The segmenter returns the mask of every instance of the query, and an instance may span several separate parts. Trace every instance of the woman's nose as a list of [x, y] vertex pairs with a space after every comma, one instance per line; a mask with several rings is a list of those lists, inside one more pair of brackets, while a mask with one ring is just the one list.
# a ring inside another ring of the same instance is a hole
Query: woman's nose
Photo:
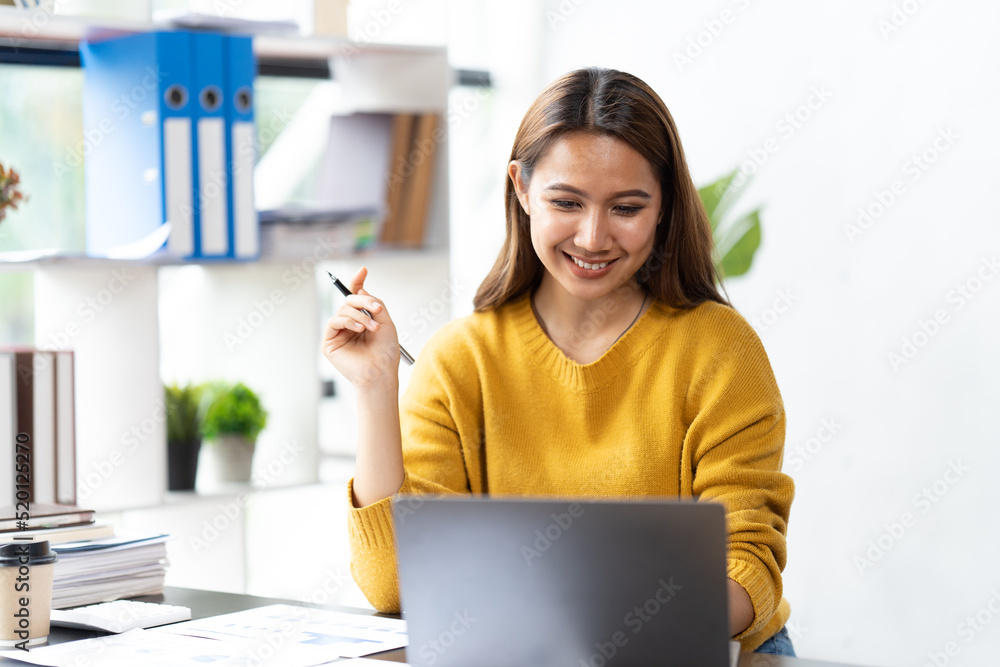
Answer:
[[577, 246], [590, 252], [597, 253], [611, 249], [612, 241], [610, 231], [610, 221], [607, 213], [599, 210], [592, 210], [585, 213], [581, 220], [575, 239]]

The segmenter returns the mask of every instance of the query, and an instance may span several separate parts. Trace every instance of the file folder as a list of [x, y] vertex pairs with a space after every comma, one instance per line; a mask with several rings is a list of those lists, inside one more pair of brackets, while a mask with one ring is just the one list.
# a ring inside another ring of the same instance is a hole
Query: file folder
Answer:
[[253, 112], [253, 85], [256, 72], [256, 65], [250, 36], [231, 35], [226, 37], [226, 69], [225, 106], [228, 129], [227, 136], [227, 163], [230, 167], [230, 182], [228, 208], [233, 233], [230, 256], [242, 260], [259, 258], [260, 253], [260, 227], [255, 205], [253, 189], [253, 174], [255, 163], [255, 136]]
[[83, 113], [86, 197], [86, 254], [103, 257], [125, 257], [142, 247], [142, 254], [162, 249], [166, 222], [170, 231], [165, 251], [182, 258], [196, 254], [196, 222], [193, 201], [191, 101], [192, 52], [190, 32], [150, 32], [103, 40], [84, 41], [80, 48], [84, 72]]
[[192, 117], [194, 125], [194, 155], [193, 170], [196, 196], [195, 227], [198, 231], [195, 246], [197, 254], [202, 258], [225, 258], [230, 255], [232, 232], [228, 210], [229, 182], [226, 158], [226, 118], [224, 98], [226, 48], [224, 35], [215, 33], [192, 33], [193, 92]]

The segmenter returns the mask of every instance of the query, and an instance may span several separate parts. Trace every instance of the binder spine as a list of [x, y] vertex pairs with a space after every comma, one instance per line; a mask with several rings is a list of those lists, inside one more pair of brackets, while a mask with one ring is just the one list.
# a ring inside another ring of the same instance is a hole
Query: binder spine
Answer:
[[195, 257], [194, 184], [192, 178], [192, 143], [194, 139], [191, 118], [192, 108], [191, 89], [193, 72], [191, 64], [192, 50], [190, 32], [156, 32], [158, 62], [162, 77], [159, 95], [161, 130], [163, 189], [163, 219], [171, 224], [171, 233], [167, 245], [169, 254], [183, 258]]
[[226, 165], [226, 126], [223, 94], [225, 50], [223, 35], [210, 33], [193, 33], [192, 38], [192, 61], [195, 98], [192, 102], [194, 111], [194, 181], [196, 189], [195, 226], [199, 231], [196, 248], [202, 258], [224, 258], [229, 255], [231, 234], [228, 210], [228, 181]]
[[253, 118], [253, 85], [256, 72], [256, 61], [253, 54], [251, 36], [229, 36], [226, 43], [227, 67], [226, 106], [229, 129], [227, 136], [227, 163], [230, 167], [229, 209], [231, 213], [233, 237], [230, 256], [239, 259], [256, 259], [260, 253], [260, 232], [253, 191], [253, 173], [255, 162], [255, 134]]

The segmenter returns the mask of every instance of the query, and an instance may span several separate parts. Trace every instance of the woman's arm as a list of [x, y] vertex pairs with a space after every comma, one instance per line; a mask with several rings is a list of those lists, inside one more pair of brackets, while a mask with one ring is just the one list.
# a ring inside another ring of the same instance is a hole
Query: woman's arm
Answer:
[[404, 475], [398, 402], [399, 387], [398, 374], [399, 356], [398, 341], [394, 325], [383, 303], [365, 291], [364, 286], [367, 270], [362, 267], [350, 281], [349, 288], [353, 294], [347, 297], [335, 316], [328, 321], [322, 347], [324, 355], [355, 387], [357, 392], [359, 427], [357, 466], [353, 487], [353, 501], [357, 507], [364, 507], [393, 496], [403, 483]]
[[363, 387], [357, 391], [358, 417], [358, 449], [356, 459], [356, 469], [353, 486], [353, 502], [355, 507], [362, 508], [394, 495], [398, 492], [404, 480], [404, 472], [398, 403], [399, 383], [394, 377], [391, 381]]
[[692, 356], [701, 356], [692, 379], [687, 406], [690, 421], [685, 446], [691, 454], [693, 495], [704, 502], [719, 502], [725, 507], [728, 536], [727, 567], [731, 627], [739, 640], [766, 629], [770, 631], [782, 601], [782, 573], [786, 560], [785, 536], [794, 489], [793, 479], [781, 472], [785, 434], [785, 415], [783, 403], [768, 358], [755, 332], [736, 311], [720, 306], [709, 309], [705, 327], [710, 334], [700, 338], [712, 342], [692, 352]]
[[748, 628], [754, 619], [754, 612], [751, 598], [745, 589], [737, 582], [732, 579], [727, 579], [728, 606], [729, 614], [730, 636], [738, 635]]

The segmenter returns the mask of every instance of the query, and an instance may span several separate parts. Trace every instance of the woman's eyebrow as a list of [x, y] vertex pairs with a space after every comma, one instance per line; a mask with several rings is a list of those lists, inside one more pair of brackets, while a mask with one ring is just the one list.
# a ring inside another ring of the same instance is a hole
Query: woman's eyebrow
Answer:
[[[565, 183], [555, 183], [549, 185], [544, 188], [545, 191], [553, 190], [566, 191], [584, 197], [587, 195], [581, 190]], [[651, 195], [645, 191], [640, 189], [632, 189], [611, 194], [611, 198], [616, 198], [630, 196], [634, 196], [651, 199]]]

